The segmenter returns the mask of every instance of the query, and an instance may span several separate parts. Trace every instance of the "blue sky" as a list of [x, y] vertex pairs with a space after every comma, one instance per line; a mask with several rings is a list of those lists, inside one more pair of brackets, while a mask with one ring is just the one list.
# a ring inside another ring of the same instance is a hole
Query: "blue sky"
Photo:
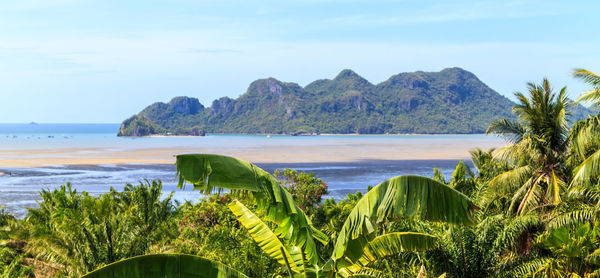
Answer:
[[574, 98], [586, 87], [569, 76], [572, 68], [581, 67], [600, 72], [599, 1], [553, 1], [531, 0], [484, 1], [355, 1], [351, 0], [245, 1], [172, 0], [168, 1], [21, 0], [0, 2], [0, 95], [2, 99], [0, 122], [120, 122], [155, 101], [167, 101], [176, 96], [184, 95], [196, 97], [207, 107], [216, 98], [223, 96], [238, 97], [254, 79], [269, 77], [305, 85], [316, 79], [332, 78], [342, 69], [351, 68], [373, 83], [378, 83], [397, 73], [416, 70], [437, 71], [447, 67], [458, 66], [471, 71], [492, 88], [506, 96], [525, 89], [525, 83], [548, 77], [556, 87], [566, 85]]

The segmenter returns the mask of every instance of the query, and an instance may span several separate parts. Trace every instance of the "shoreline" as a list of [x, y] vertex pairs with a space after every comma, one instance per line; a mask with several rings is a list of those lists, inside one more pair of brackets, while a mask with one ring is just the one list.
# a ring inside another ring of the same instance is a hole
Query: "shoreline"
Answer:
[[109, 139], [69, 141], [57, 141], [53, 140], [43, 141], [39, 144], [32, 144], [0, 146], [0, 167], [42, 167], [62, 165], [91, 165], [114, 164], [171, 164], [175, 162], [175, 155], [190, 153], [208, 153], [232, 156], [254, 163], [287, 163], [330, 162], [352, 162], [368, 160], [425, 160], [438, 159], [451, 160], [470, 159], [469, 151], [476, 148], [487, 150], [505, 145], [503, 141], [495, 137], [469, 136], [452, 136], [438, 137], [434, 135], [424, 136], [409, 136], [398, 138], [391, 136], [381, 136], [377, 137], [370, 135], [334, 136], [324, 135], [320, 138], [311, 136], [275, 136], [271, 137], [251, 135], [247, 137], [241, 136], [207, 136], [200, 140], [181, 139], [165, 140], [131, 140]]
[[340, 133], [331, 133], [309, 134], [304, 134], [296, 135], [288, 134], [266, 133], [207, 133], [201, 136], [191, 135], [172, 135], [154, 134], [143, 136], [115, 136], [119, 137], [128, 138], [176, 138], [197, 137], [220, 136], [268, 136], [301, 137], [326, 136], [363, 136], [367, 137], [372, 136], [458, 136], [481, 135], [486, 135], [486, 133], [417, 133], [398, 133], [374, 134]]
[[[266, 165], [270, 166], [275, 165], [293, 165], [301, 167], [319, 165], [351, 165], [367, 163], [373, 165], [387, 165], [391, 163], [421, 162], [454, 162], [462, 160], [468, 161], [470, 164], [470, 158], [459, 159], [453, 158], [434, 158], [432, 159], [368, 159], [348, 161], [324, 161], [302, 162], [279, 161], [259, 162], [248, 161], [253, 164], [258, 165]], [[0, 177], [7, 176], [11, 176], [11, 170], [40, 169], [63, 169], [67, 170], [72, 169], [90, 168], [123, 167], [137, 167], [142, 168], [150, 166], [160, 167], [169, 166], [174, 166], [176, 163], [150, 162], [125, 162], [123, 163], [100, 163], [96, 164], [92, 163], [78, 164], [62, 164], [50, 165], [28, 166], [0, 166]]]
[[89, 149], [82, 148], [74, 149], [44, 149], [11, 151], [7, 152], [0, 150], [0, 168], [11, 168], [26, 167], [30, 168], [69, 165], [104, 165], [127, 164], [174, 164], [176, 155], [190, 153], [207, 153], [233, 156], [254, 163], [315, 163], [377, 161], [435, 160], [470, 160], [469, 150], [475, 148], [456, 148], [456, 146], [409, 146], [394, 150], [393, 146], [384, 146], [379, 147], [365, 146], [361, 149], [353, 146], [321, 146], [317, 147], [305, 146], [296, 146], [292, 147], [280, 146], [269, 148], [257, 148], [220, 150], [212, 149], [166, 148], [120, 151], [104, 150], [94, 150], [92, 154]]

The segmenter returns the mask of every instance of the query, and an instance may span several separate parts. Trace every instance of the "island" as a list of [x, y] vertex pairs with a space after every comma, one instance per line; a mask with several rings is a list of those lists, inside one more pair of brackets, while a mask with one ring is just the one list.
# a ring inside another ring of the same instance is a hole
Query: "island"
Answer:
[[[419, 71], [394, 75], [387, 80], [375, 85], [351, 70], [343, 70], [335, 78], [317, 80], [303, 87], [295, 83], [283, 82], [273, 78], [260, 79], [252, 82], [246, 92], [237, 98], [222, 97], [213, 101], [210, 107], [203, 106], [197, 98], [181, 96], [173, 98], [169, 103], [156, 102], [122, 123], [117, 136], [181, 135], [202, 136], [207, 133], [310, 135], [325, 134], [463, 134], [484, 133], [490, 122], [498, 119], [515, 117], [510, 113], [514, 103], [485, 84], [472, 73], [457, 67], [434, 72]], [[576, 115], [580, 117], [589, 114], [585, 107], [579, 105]]]

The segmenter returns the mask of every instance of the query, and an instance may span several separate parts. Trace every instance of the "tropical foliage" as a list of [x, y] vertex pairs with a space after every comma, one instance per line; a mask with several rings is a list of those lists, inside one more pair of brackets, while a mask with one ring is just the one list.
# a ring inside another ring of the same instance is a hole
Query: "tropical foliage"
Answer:
[[178, 278], [182, 277], [195, 278], [211, 278], [215, 277], [222, 278], [247, 278], [247, 276], [240, 272], [230, 268], [220, 263], [205, 259], [198, 256], [179, 254], [155, 254], [149, 255], [139, 256], [122, 260], [103, 267], [85, 275], [81, 278], [103, 278], [126, 277], [165, 278]]
[[[41, 190], [39, 208], [30, 209], [25, 219], [17, 219], [0, 209], [0, 277], [126, 277], [180, 277], [184, 273], [192, 277], [600, 277], [600, 115], [593, 115], [581, 121], [569, 122], [569, 113], [575, 106], [566, 98], [566, 88], [555, 92], [546, 79], [540, 84], [528, 84], [528, 94], [517, 93], [518, 104], [513, 109], [514, 117], [495, 121], [488, 128], [488, 133], [500, 135], [508, 141], [506, 147], [490, 150], [472, 149], [471, 163], [460, 161], [451, 176], [446, 177], [437, 169], [430, 178], [417, 176], [398, 176], [340, 200], [321, 199], [327, 192], [327, 185], [312, 174], [286, 169], [270, 174], [250, 163], [233, 157], [207, 154], [189, 154], [177, 156], [177, 172], [181, 189], [189, 183], [205, 196], [198, 202], [178, 204], [162, 191], [162, 183], [146, 181], [96, 196], [74, 190], [69, 183], [54, 190]], [[600, 77], [586, 70], [575, 70], [574, 75], [593, 87], [576, 101], [600, 105]]]
[[507, 197], [510, 201], [509, 211], [514, 212], [519, 215], [531, 210], [558, 205], [561, 201], [561, 197], [566, 185], [564, 164], [568, 147], [568, 136], [569, 128], [567, 120], [571, 104], [567, 98], [566, 87], [562, 88], [558, 94], [554, 93], [548, 80], [544, 79], [541, 85], [530, 83], [528, 85], [529, 97], [521, 93], [515, 93], [518, 103], [513, 109], [513, 113], [518, 117], [516, 121], [505, 119], [493, 122], [489, 126], [487, 133], [499, 134], [508, 139], [509, 144], [497, 152], [503, 159], [510, 162], [514, 167], [490, 180], [488, 191], [496, 196], [490, 198]]

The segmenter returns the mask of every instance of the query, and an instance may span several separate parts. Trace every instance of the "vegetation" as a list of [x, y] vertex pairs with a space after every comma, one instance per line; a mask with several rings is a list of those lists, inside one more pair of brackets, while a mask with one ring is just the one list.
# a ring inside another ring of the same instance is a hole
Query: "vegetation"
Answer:
[[[180, 204], [173, 202], [170, 195], [161, 196], [162, 184], [156, 181], [126, 186], [122, 192], [113, 191], [97, 196], [77, 192], [68, 184], [54, 190], [42, 190], [39, 208], [29, 210], [26, 219], [16, 219], [0, 209], [0, 277], [79, 277], [88, 273], [85, 277], [177, 277], [175, 273], [189, 273], [190, 277], [529, 277], [600, 277], [600, 115], [593, 115], [581, 121], [569, 123], [569, 114], [574, 105], [566, 96], [565, 89], [554, 91], [546, 79], [540, 84], [528, 84], [528, 94], [517, 93], [518, 104], [512, 109], [515, 117], [492, 122], [487, 131], [507, 138], [508, 145], [497, 150], [474, 149], [471, 153], [474, 171], [460, 161], [450, 177], [444, 177], [440, 171], [434, 171], [434, 178], [411, 176], [394, 177], [368, 189], [366, 193], [349, 194], [344, 200], [322, 199], [328, 186], [312, 174], [287, 169], [270, 174], [250, 163], [231, 157], [201, 154], [187, 154], [176, 157], [180, 188], [190, 184], [205, 196], [200, 202]], [[578, 70], [573, 74], [593, 87], [575, 102], [585, 101], [600, 104], [600, 77], [588, 71]]]
[[154, 123], [145, 117], [144, 116], [134, 115], [123, 122], [119, 131], [118, 136], [144, 136], [154, 134], [166, 135], [167, 131], [166, 129]]
[[[437, 72], [425, 72], [403, 73], [390, 77], [387, 81], [374, 85], [351, 70], [344, 70], [331, 80], [324, 79], [313, 82], [304, 88], [294, 83], [285, 83], [272, 78], [257, 80], [250, 85], [246, 93], [235, 99], [224, 97], [214, 101], [210, 107], [205, 107], [194, 98], [178, 97], [167, 103], [155, 103], [147, 107], [136, 116], [150, 122], [170, 132], [195, 126], [208, 133], [292, 134], [349, 133], [365, 134], [434, 133], [483, 133], [490, 121], [509, 116], [513, 103], [484, 84], [474, 74], [459, 68], [450, 68]], [[128, 120], [123, 123], [119, 134], [133, 136], [131, 125], [137, 122]]]

